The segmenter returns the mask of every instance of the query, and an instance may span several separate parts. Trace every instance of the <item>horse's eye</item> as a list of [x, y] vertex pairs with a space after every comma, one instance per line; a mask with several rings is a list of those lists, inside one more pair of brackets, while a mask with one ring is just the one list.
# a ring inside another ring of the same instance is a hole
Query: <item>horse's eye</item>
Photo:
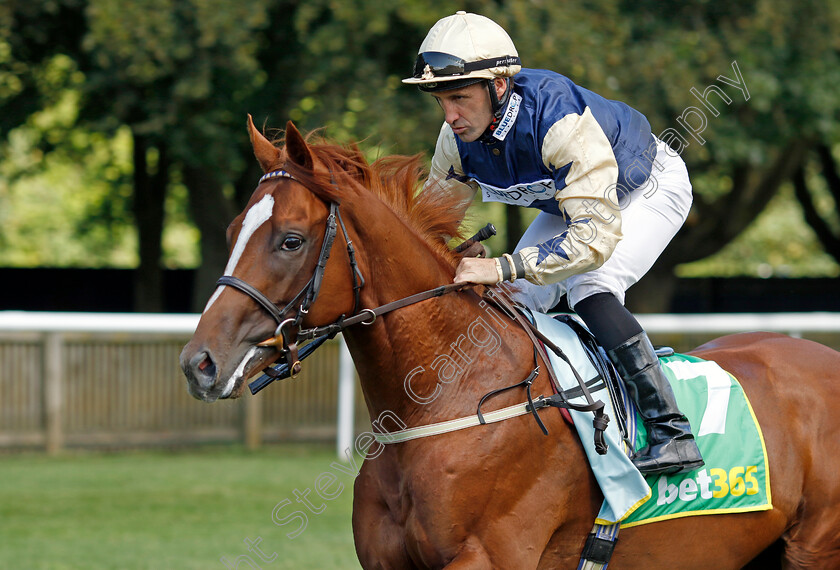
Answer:
[[292, 234], [287, 235], [281, 245], [281, 249], [287, 251], [293, 251], [299, 249], [303, 243], [303, 239], [299, 236]]

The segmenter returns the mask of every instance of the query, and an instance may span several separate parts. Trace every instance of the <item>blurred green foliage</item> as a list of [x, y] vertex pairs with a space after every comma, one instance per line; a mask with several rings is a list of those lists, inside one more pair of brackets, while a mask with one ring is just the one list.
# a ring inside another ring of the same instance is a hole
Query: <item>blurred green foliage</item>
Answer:
[[[245, 203], [257, 175], [243, 123], [247, 112], [273, 133], [291, 119], [303, 130], [322, 128], [325, 135], [341, 141], [360, 141], [371, 157], [393, 153], [431, 153], [442, 117], [430, 98], [401, 83], [428, 28], [453, 8], [441, 0], [401, 0], [397, 2], [316, 0], [149, 0], [127, 3], [114, 0], [11, 0], [0, 5], [0, 261], [5, 265], [137, 265], [137, 230], [144, 222], [134, 208], [138, 186], [131, 148], [142, 137], [151, 176], [158, 157], [166, 157], [164, 232], [159, 259], [164, 266], [224, 265], [218, 254], [225, 222]], [[692, 216], [660, 263], [666, 272], [680, 264], [680, 274], [761, 274], [767, 264], [798, 275], [837, 275], [837, 262], [820, 255], [820, 244], [808, 231], [790, 191], [781, 192], [794, 168], [808, 163], [808, 150], [813, 144], [837, 145], [840, 108], [840, 4], [831, 0], [664, 1], [574, 0], [560, 3], [537, 0], [466, 0], [459, 8], [485, 14], [509, 29], [526, 66], [550, 68], [605, 96], [625, 101], [649, 116], [655, 135], [671, 128], [685, 139], [684, 157], [692, 174], [696, 195]], [[504, 211], [493, 205], [480, 205], [471, 219], [474, 228], [492, 220], [501, 229]], [[696, 139], [679, 120], [691, 106], [705, 113], [706, 123]], [[719, 114], [715, 116], [691, 92], [719, 86], [729, 101], [713, 93], [707, 98]], [[734, 65], [742, 72], [748, 93], [719, 80], [735, 77]], [[820, 197], [820, 212], [829, 219], [837, 205]], [[745, 245], [721, 250], [750, 226]], [[502, 234], [489, 245], [499, 252], [512, 241]], [[820, 169], [808, 168], [816, 193], [820, 194]], [[772, 199], [774, 204], [760, 223], [753, 223]], [[714, 261], [683, 266], [718, 253]]]

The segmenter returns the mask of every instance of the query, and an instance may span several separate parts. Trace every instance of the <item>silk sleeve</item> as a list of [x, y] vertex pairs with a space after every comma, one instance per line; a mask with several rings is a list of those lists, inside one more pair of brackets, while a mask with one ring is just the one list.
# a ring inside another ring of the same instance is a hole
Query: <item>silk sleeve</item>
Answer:
[[611, 144], [588, 107], [580, 114], [568, 114], [548, 128], [542, 144], [542, 158], [546, 167], [555, 172], [562, 167], [571, 165], [565, 177], [565, 185], [559, 184], [555, 197], [566, 228], [548, 241], [516, 251], [515, 265], [525, 273], [524, 277], [535, 284], [542, 285], [561, 281], [571, 276], [598, 268], [609, 258], [621, 238], [621, 225], [620, 210], [617, 206], [616, 188], [618, 166]]

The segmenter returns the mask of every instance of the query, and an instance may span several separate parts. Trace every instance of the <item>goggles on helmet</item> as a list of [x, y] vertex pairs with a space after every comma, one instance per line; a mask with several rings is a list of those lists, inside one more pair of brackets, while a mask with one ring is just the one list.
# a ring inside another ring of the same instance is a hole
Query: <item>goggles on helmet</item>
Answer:
[[521, 65], [519, 56], [505, 56], [471, 62], [467, 62], [463, 59], [443, 52], [423, 52], [418, 55], [415, 63], [413, 75], [415, 79], [431, 80], [440, 77], [448, 77], [465, 75], [478, 70], [514, 65]]

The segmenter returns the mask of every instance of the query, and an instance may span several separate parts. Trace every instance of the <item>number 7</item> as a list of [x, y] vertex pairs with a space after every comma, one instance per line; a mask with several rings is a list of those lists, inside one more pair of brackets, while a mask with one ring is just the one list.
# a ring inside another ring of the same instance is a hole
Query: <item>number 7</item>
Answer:
[[707, 384], [707, 404], [699, 428], [696, 433], [696, 437], [713, 433], [724, 434], [732, 384], [732, 377], [714, 362], [691, 363], [683, 361], [673, 361], [664, 363], [675, 375], [678, 380], [693, 380], [703, 376]]

